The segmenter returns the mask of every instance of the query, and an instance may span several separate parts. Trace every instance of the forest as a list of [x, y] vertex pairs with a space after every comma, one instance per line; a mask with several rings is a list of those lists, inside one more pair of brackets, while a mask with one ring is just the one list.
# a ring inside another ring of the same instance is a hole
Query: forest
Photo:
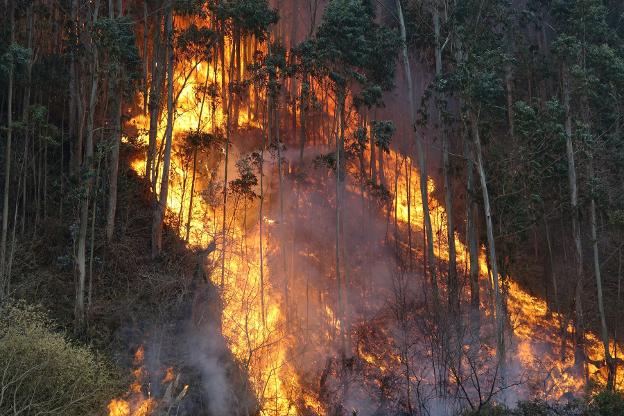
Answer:
[[0, 416], [34, 415], [83, 416], [623, 416], [624, 405], [624, 1], [613, 0], [0, 0]]

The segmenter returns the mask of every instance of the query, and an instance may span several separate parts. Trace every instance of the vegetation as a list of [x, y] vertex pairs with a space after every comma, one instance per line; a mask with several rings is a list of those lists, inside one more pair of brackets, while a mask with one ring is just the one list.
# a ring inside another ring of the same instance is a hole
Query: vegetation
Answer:
[[85, 414], [108, 410], [111, 416], [166, 413], [175, 408], [181, 414], [300, 415], [391, 414], [428, 415], [615, 415], [624, 413], [623, 304], [624, 197], [624, 7], [621, 0], [399, 0], [382, 2], [369, 0], [91, 0], [12, 0], [0, 2], [0, 201], [0, 414]]
[[118, 377], [111, 373], [110, 366], [99, 354], [90, 348], [74, 344], [65, 334], [56, 331], [54, 323], [41, 310], [23, 303], [5, 302], [0, 310], [0, 348], [2, 372], [0, 402], [0, 413], [5, 414], [38, 414], [43, 413], [55, 415], [84, 415], [95, 409], [102, 408], [112, 395], [119, 391]]

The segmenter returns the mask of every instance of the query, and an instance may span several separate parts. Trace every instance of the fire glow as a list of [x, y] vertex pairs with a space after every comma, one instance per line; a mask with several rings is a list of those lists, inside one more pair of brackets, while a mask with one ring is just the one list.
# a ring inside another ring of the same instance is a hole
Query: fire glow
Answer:
[[[206, 246], [213, 241], [219, 241], [219, 249], [211, 257], [216, 265], [222, 256], [226, 257], [223, 278], [220, 267], [215, 267], [210, 277], [214, 285], [222, 288], [222, 331], [232, 353], [248, 374], [252, 389], [258, 399], [261, 415], [283, 416], [314, 413], [321, 415], [328, 412], [318, 394], [303, 385], [301, 375], [291, 359], [293, 352], [306, 347], [305, 342], [288, 329], [283, 290], [273, 278], [267, 259], [278, 250], [277, 238], [282, 224], [268, 216], [260, 217], [258, 202], [235, 199], [228, 212], [225, 253], [219, 235], [223, 224], [208, 198], [202, 198], [202, 187], [211, 181], [221, 180], [222, 165], [220, 149], [212, 150], [219, 169], [209, 178], [199, 176], [193, 207], [191, 203], [188, 165], [176, 151], [175, 139], [190, 131], [213, 131], [224, 126], [226, 115], [222, 104], [206, 103], [206, 111], [200, 110], [203, 105], [196, 88], [214, 79], [220, 83], [226, 75], [208, 62], [189, 63], [181, 62], [176, 68], [178, 99], [173, 132], [174, 146], [168, 202], [168, 225], [178, 230], [180, 237], [185, 238], [186, 222], [190, 224], [189, 245]], [[533, 395], [543, 398], [559, 397], [568, 392], [580, 392], [584, 384], [582, 377], [572, 375], [573, 355], [569, 339], [562, 347], [559, 339], [561, 316], [549, 310], [547, 303], [529, 294], [513, 280], [507, 280], [507, 306], [512, 337], [509, 354], [519, 361], [524, 370], [521, 376]], [[410, 226], [415, 235], [422, 233], [423, 209], [418, 193], [419, 186], [418, 171], [408, 156], [392, 151], [386, 157], [384, 175], [394, 196], [390, 212], [403, 228]], [[158, 401], [142, 392], [145, 376], [142, 347], [135, 357], [134, 381], [125, 398], [111, 400], [108, 406], [109, 416], [148, 416], [158, 405]], [[434, 245], [438, 263], [445, 263], [449, 258], [444, 206], [432, 197], [430, 208], [434, 231]], [[401, 371], [405, 359], [394, 353], [385, 353], [385, 361], [358, 345], [354, 353], [369, 366], [382, 373]], [[317, 313], [325, 322], [327, 347], [318, 353], [336, 354], [329, 345], [342, 326], [349, 328], [337, 315], [332, 304], [320, 299]], [[492, 308], [488, 302], [491, 280], [484, 249], [480, 249], [479, 262], [483, 313], [488, 317]], [[266, 162], [263, 195], [269, 198], [277, 194], [275, 174], [276, 164]], [[600, 342], [594, 334], [588, 333], [586, 339], [589, 358], [596, 363], [604, 360]], [[455, 234], [459, 269], [468, 270], [469, 263], [468, 249], [460, 235]], [[260, 123], [241, 111], [237, 128], [263, 129]], [[130, 121], [140, 132], [147, 132], [149, 120], [140, 114]], [[592, 377], [604, 382], [607, 376], [590, 362], [587, 368]], [[131, 165], [137, 173], [145, 173], [145, 162], [140, 158]], [[436, 184], [431, 177], [427, 184], [429, 196], [436, 194]], [[171, 383], [175, 378], [174, 370], [168, 370], [162, 383]], [[618, 371], [616, 386], [624, 388], [624, 371]], [[147, 143], [147, 133], [141, 133], [139, 140]], [[395, 178], [395, 171], [410, 173]], [[209, 160], [202, 158], [200, 164], [209, 166]], [[622, 348], [612, 344], [613, 353]], [[163, 139], [161, 131], [157, 148]], [[261, 221], [265, 229], [260, 235]]]

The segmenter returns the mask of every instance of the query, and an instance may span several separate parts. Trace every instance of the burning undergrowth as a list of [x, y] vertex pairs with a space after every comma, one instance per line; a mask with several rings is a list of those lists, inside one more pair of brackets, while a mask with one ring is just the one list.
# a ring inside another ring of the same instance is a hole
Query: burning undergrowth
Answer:
[[[173, 371], [188, 389], [183, 402], [202, 405], [207, 414], [318, 415], [351, 413], [361, 415], [385, 414], [400, 411], [415, 414], [450, 414], [462, 408], [480, 409], [492, 403], [513, 404], [521, 398], [555, 398], [582, 393], [583, 377], [573, 370], [570, 341], [558, 342], [561, 329], [568, 330], [542, 300], [531, 296], [509, 278], [503, 283], [506, 301], [505, 343], [508, 361], [498, 361], [494, 327], [493, 282], [483, 247], [477, 248], [478, 302], [473, 303], [469, 278], [470, 256], [460, 227], [454, 234], [459, 275], [459, 309], [451, 308], [445, 272], [449, 254], [445, 206], [437, 199], [437, 183], [430, 177], [426, 184], [433, 231], [433, 261], [427, 257], [418, 171], [408, 154], [388, 148], [375, 157], [365, 142], [349, 140], [339, 163], [346, 164], [344, 189], [336, 181], [338, 162], [332, 141], [335, 133], [322, 124], [309, 132], [317, 146], [304, 146], [296, 152], [285, 147], [295, 142], [279, 119], [279, 108], [270, 112], [268, 99], [260, 94], [243, 100], [229, 95], [242, 110], [235, 115], [200, 87], [214, 80], [226, 81], [226, 74], [212, 63], [178, 62], [175, 73], [183, 74], [175, 86], [179, 102], [174, 116], [173, 145], [166, 220], [173, 234], [203, 253], [191, 291], [196, 297], [182, 331], [176, 332], [174, 350], [187, 356]], [[603, 382], [599, 341], [588, 332], [589, 374]], [[162, 390], [158, 365], [149, 372], [153, 378], [140, 391], [163, 409], [170, 400], [151, 391]], [[132, 121], [137, 137], [126, 141], [148, 146], [148, 120], [139, 114]], [[360, 121], [350, 112], [345, 136], [358, 138], [352, 127]], [[137, 173], [145, 173], [146, 167], [142, 154], [132, 165]], [[158, 189], [162, 178], [146, 178], [152, 189]], [[328, 117], [337, 110], [328, 104], [319, 112]], [[146, 349], [160, 351], [160, 343], [145, 342]], [[152, 145], [163, 147], [161, 134]], [[284, 111], [285, 119], [298, 115]]]

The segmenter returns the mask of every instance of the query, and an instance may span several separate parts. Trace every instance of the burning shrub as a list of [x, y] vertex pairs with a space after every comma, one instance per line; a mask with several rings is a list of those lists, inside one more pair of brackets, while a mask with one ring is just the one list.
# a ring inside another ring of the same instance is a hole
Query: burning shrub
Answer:
[[68, 340], [64, 334], [55, 332], [53, 322], [38, 308], [19, 302], [0, 305], [0, 371], [3, 375], [0, 380], [0, 415], [35, 414], [61, 415], [66, 416], [90, 414], [95, 409], [103, 407], [105, 400], [113, 394], [114, 384], [112, 373], [101, 358], [88, 347], [77, 345]]

